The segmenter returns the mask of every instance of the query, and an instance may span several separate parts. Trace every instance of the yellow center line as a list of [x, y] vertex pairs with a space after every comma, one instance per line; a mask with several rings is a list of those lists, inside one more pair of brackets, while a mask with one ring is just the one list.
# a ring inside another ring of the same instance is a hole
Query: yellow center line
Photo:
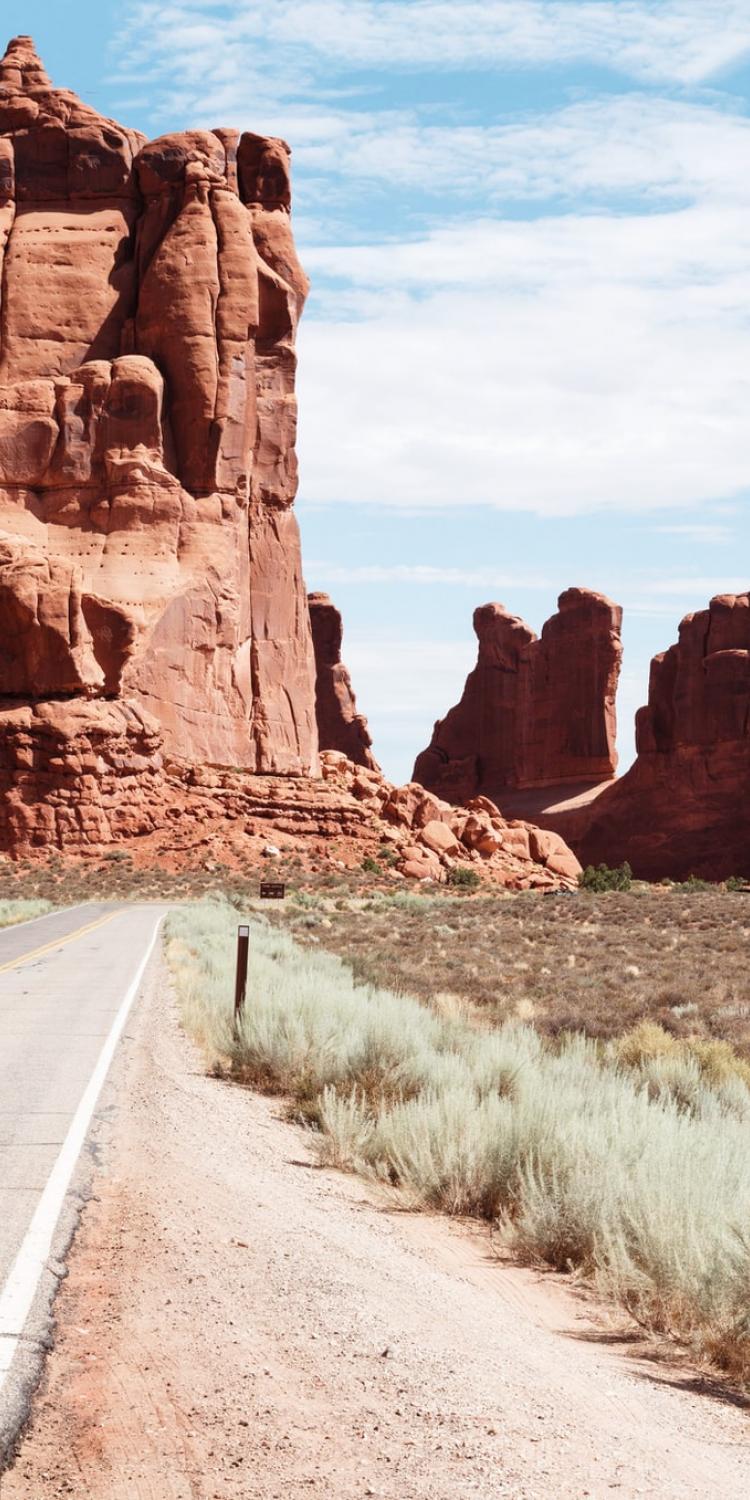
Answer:
[[0, 973], [17, 968], [50, 951], [63, 946], [104, 925], [113, 919], [118, 913], [111, 912], [75, 930], [69, 934], [51, 941], [29, 952], [0, 965]]

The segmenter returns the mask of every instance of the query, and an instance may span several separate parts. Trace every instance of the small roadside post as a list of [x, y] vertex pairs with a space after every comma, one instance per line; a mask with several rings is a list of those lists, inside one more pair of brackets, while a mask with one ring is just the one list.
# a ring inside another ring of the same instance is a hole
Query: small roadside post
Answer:
[[234, 1013], [235, 1025], [239, 1024], [244, 1008], [246, 996], [249, 946], [249, 925], [242, 924], [238, 926], [237, 941], [236, 981], [235, 988]]

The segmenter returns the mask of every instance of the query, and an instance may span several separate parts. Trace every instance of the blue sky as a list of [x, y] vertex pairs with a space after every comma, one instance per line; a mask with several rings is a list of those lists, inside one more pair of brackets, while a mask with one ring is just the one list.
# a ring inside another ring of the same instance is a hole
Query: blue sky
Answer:
[[619, 702], [621, 763], [631, 759], [633, 710], [645, 699], [650, 656], [674, 641], [680, 617], [719, 591], [747, 589], [750, 398], [750, 7], [747, 0], [256, 0], [97, 0], [5, 0], [6, 34], [31, 31], [56, 83], [74, 88], [102, 110], [153, 135], [191, 125], [233, 125], [285, 136], [293, 148], [297, 240], [314, 285], [300, 337], [300, 516], [308, 587], [328, 589], [345, 614], [345, 654], [384, 769], [404, 780], [435, 719], [455, 701], [474, 658], [472, 608], [494, 597], [539, 629], [565, 587], [600, 588], [625, 606], [625, 664]]

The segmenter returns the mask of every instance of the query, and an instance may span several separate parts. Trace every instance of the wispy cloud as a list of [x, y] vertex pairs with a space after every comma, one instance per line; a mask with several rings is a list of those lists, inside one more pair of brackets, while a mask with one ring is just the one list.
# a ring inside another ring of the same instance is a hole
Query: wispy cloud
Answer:
[[750, 21], [744, 0], [626, 0], [430, 0], [273, 0], [272, 4], [233, 0], [219, 6], [210, 0], [178, 0], [165, 4], [144, 0], [133, 11], [128, 29], [152, 34], [152, 53], [176, 75], [180, 55], [188, 50], [193, 61], [199, 48], [208, 76], [231, 74], [231, 49], [242, 49], [250, 63], [259, 43], [310, 59], [318, 56], [348, 72], [358, 68], [402, 68], [485, 69], [537, 65], [560, 68], [580, 60], [594, 60], [630, 77], [685, 83], [703, 82], [745, 57], [750, 49]]
[[734, 534], [733, 528], [723, 524], [685, 523], [684, 524], [662, 525], [651, 528], [656, 534], [673, 536], [690, 543], [713, 545], [724, 545], [731, 541]]
[[640, 592], [656, 596], [663, 595], [673, 596], [679, 599], [694, 601], [693, 605], [695, 609], [706, 608], [710, 599], [721, 594], [741, 594], [750, 592], [750, 568], [746, 574], [727, 574], [716, 576], [701, 576], [667, 577], [654, 579], [640, 586]]
[[[362, 712], [385, 722], [413, 720], [423, 724], [426, 744], [434, 717], [444, 712], [460, 696], [466, 676], [475, 664], [477, 652], [476, 639], [468, 626], [466, 637], [463, 641], [437, 641], [433, 639], [404, 639], [394, 643], [380, 639], [374, 631], [368, 640], [346, 639], [344, 652]], [[421, 747], [418, 736], [412, 727], [412, 758]]]
[[[562, 514], [622, 508], [635, 511], [724, 502], [747, 494], [750, 470], [747, 413], [750, 390], [750, 217], [745, 210], [700, 205], [659, 215], [546, 217], [529, 222], [488, 220], [451, 225], [409, 243], [316, 247], [306, 257], [318, 275], [320, 320], [302, 325], [300, 370], [303, 494], [317, 502], [363, 500], [386, 506], [459, 506], [465, 502]], [[321, 296], [321, 276], [331, 280]]]
[[468, 587], [474, 589], [510, 588], [515, 589], [550, 589], [554, 586], [547, 577], [508, 570], [503, 571], [490, 567], [468, 569], [413, 564], [344, 566], [309, 558], [306, 563], [306, 572], [309, 579], [324, 581], [331, 584], [408, 584]]
[[485, 198], [528, 203], [553, 198], [568, 203], [582, 198], [600, 202], [624, 194], [659, 203], [701, 195], [738, 201], [750, 197], [746, 168], [750, 147], [750, 122], [745, 116], [715, 107], [634, 92], [575, 103], [548, 114], [502, 124], [436, 124], [406, 113], [384, 112], [379, 117], [350, 111], [344, 122], [326, 117], [315, 141], [305, 133], [297, 143], [296, 160], [306, 170], [415, 189], [429, 196], [448, 193], [455, 206], [480, 194]]
[[[712, 95], [657, 97], [654, 87], [703, 83], [742, 58], [750, 47], [748, 0], [318, 0], [142, 1], [126, 10], [120, 52], [136, 60], [131, 70], [147, 82], [159, 121], [215, 124], [222, 119], [284, 134], [295, 147], [302, 256], [313, 276], [314, 294], [300, 338], [302, 500], [315, 505], [364, 502], [412, 510], [479, 504], [548, 515], [720, 505], [747, 495], [750, 301], [750, 122]], [[588, 97], [562, 108], [501, 115], [503, 71], [569, 67], [578, 60], [620, 73], [624, 92]], [[495, 69], [499, 114], [474, 108], [467, 88], [465, 117], [413, 104], [388, 87], [396, 69]], [[392, 201], [399, 189], [407, 205], [399, 218]]]

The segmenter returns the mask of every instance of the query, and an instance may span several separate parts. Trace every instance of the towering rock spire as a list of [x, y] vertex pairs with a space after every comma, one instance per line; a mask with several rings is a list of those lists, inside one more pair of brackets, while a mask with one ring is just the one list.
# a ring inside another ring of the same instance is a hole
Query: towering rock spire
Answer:
[[377, 770], [377, 764], [371, 751], [372, 740], [365, 717], [359, 713], [349, 673], [341, 658], [343, 631], [341, 614], [326, 593], [315, 592], [308, 595], [316, 664], [316, 714], [320, 749], [343, 752], [352, 762]]
[[[134, 725], [148, 723], [147, 742], [192, 765], [208, 762], [266, 772], [308, 775], [317, 769], [314, 656], [293, 504], [296, 488], [294, 338], [308, 283], [295, 254], [290, 217], [289, 149], [283, 142], [225, 131], [189, 130], [150, 142], [50, 82], [29, 37], [12, 41], [0, 66], [0, 695], [0, 742], [18, 712], [32, 724], [31, 741], [42, 743], [46, 705], [64, 703], [60, 760], [66, 766], [65, 736], [84, 717], [91, 735], [145, 760]], [[86, 794], [69, 820], [33, 773], [31, 790], [40, 837], [58, 844], [87, 828]], [[19, 767], [0, 791], [0, 845], [27, 836]]]
[[29, 36], [23, 35], [11, 39], [0, 64], [0, 90], [16, 93], [31, 94], [53, 88], [51, 81], [37, 53], [33, 39]]

